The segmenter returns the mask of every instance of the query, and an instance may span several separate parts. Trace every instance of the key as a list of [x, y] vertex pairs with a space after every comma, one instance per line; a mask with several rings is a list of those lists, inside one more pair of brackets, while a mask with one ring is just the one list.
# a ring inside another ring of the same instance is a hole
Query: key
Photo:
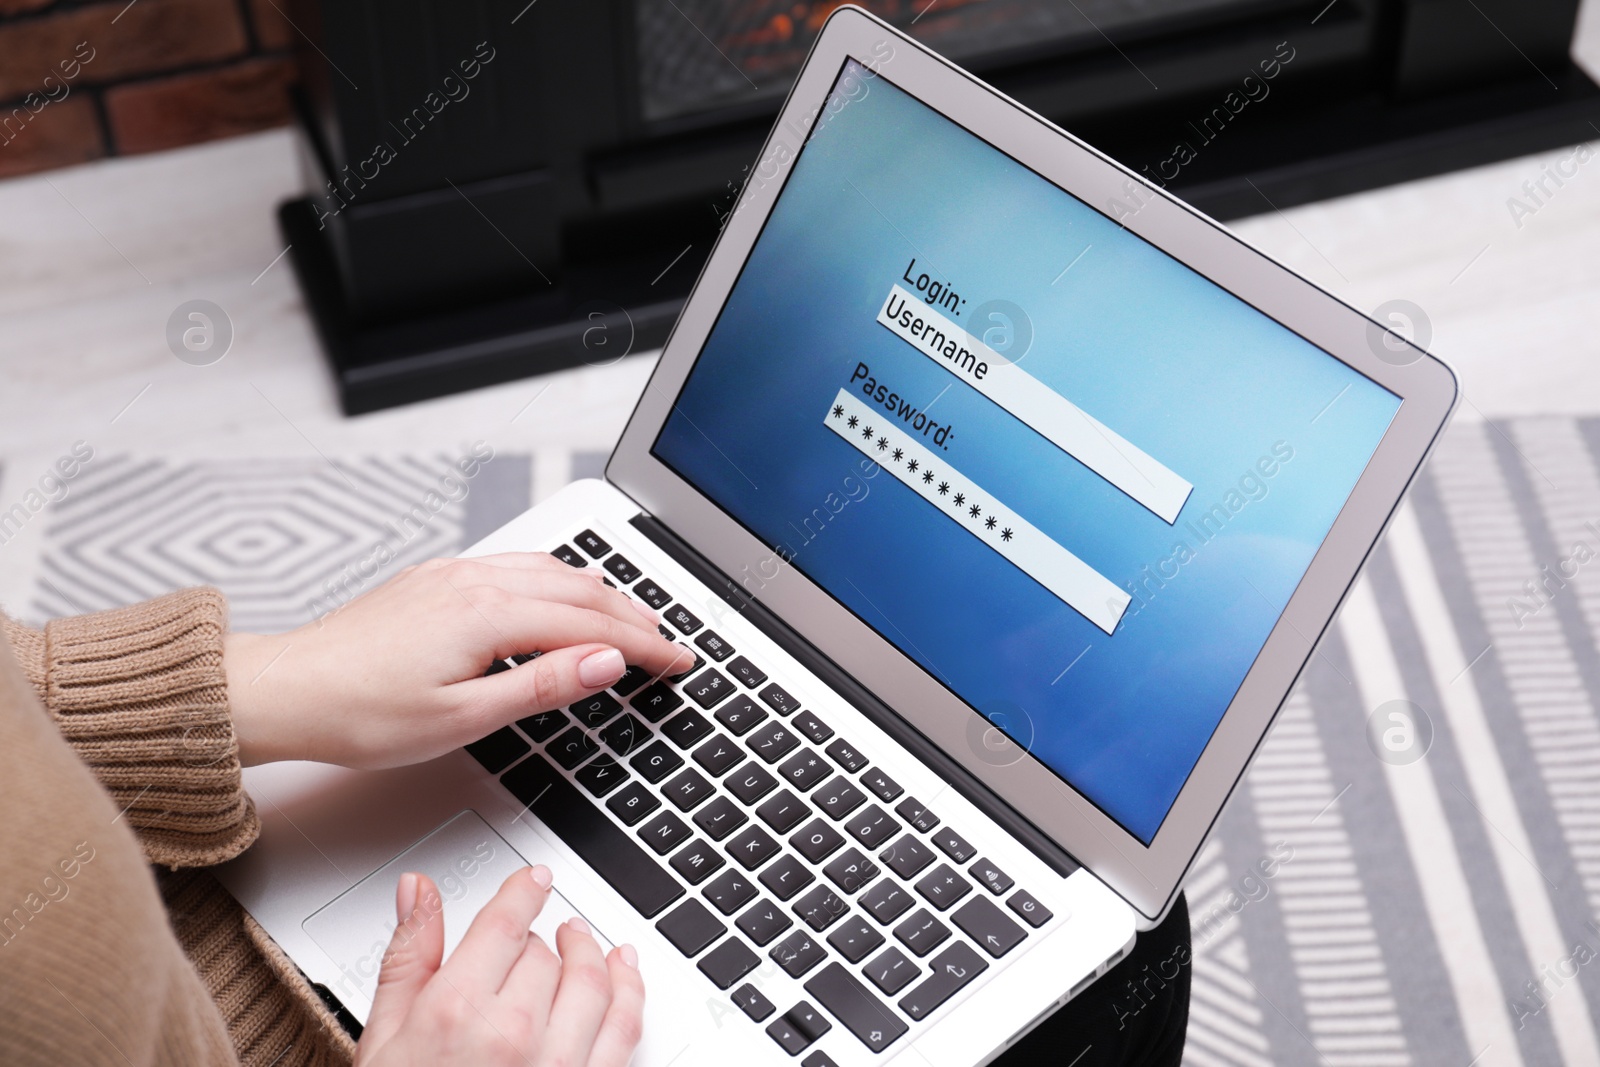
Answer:
[[575, 544], [592, 558], [599, 559], [609, 552], [611, 546], [590, 529], [584, 529], [574, 539]]
[[752, 804], [778, 785], [774, 777], [754, 761], [749, 761], [726, 778], [724, 783], [729, 792], [746, 805]]
[[786, 716], [797, 710], [800, 706], [799, 701], [776, 683], [772, 683], [761, 690], [760, 695], [761, 699], [780, 715]]
[[626, 825], [633, 826], [661, 805], [660, 801], [641, 784], [636, 782], [628, 785], [607, 802], [607, 807]]
[[716, 778], [723, 775], [744, 758], [742, 750], [731, 740], [724, 735], [719, 734], [696, 749], [693, 755], [694, 762]]
[[465, 746], [467, 752], [471, 755], [491, 774], [498, 774], [531, 750], [531, 746], [515, 731], [506, 726], [481, 739]]
[[679, 883], [547, 762], [535, 754], [505, 774], [501, 780], [504, 785], [609, 884], [646, 918], [654, 917], [685, 892]]
[[720, 841], [748, 820], [748, 816], [741, 809], [725, 796], [717, 796], [697, 812], [692, 821], [713, 840]]
[[745, 874], [730, 868], [711, 881], [702, 891], [704, 896], [724, 915], [730, 915], [755, 897], [756, 893], [754, 886]]
[[643, 601], [658, 612], [671, 602], [671, 596], [651, 579], [646, 578], [635, 585], [633, 591]]
[[858, 903], [881, 924], [886, 925], [898, 918], [912, 905], [913, 899], [907, 890], [888, 878], [884, 878], [863, 894]]
[[[766, 1032], [791, 1056], [797, 1055], [832, 1027], [814, 1009], [802, 1002], [765, 1028]], [[815, 1020], [814, 1027], [817, 1033], [808, 1033], [796, 1016], [800, 1012], [803, 1019]]]
[[656, 681], [642, 690], [632, 698], [629, 704], [650, 722], [657, 723], [683, 704], [683, 698], [669, 687], [665, 681]]
[[760, 964], [759, 957], [753, 952], [737, 937], [729, 937], [698, 962], [698, 968], [720, 989], [726, 989]]
[[639, 832], [641, 838], [659, 855], [663, 855], [692, 836], [690, 829], [670, 811], [662, 811], [647, 823]]
[[809, 748], [802, 748], [786, 760], [779, 768], [779, 778], [802, 793], [807, 792], [833, 773], [830, 765]]
[[757, 808], [757, 813], [766, 824], [779, 834], [787, 833], [810, 815], [810, 809], [805, 803], [788, 790], [784, 789], [770, 797]]
[[946, 864], [940, 864], [916, 883], [916, 891], [942, 912], [967, 895], [972, 889], [971, 883]]
[[600, 692], [571, 705], [568, 709], [580, 723], [592, 729], [598, 728], [619, 712], [622, 707], [621, 703], [605, 692]]
[[670, 866], [692, 885], [697, 885], [703, 881], [725, 865], [726, 861], [710, 844], [702, 839], [698, 839], [680, 850], [669, 862]]
[[758, 826], [751, 825], [741, 831], [726, 844], [726, 850], [747, 870], [752, 870], [762, 865], [779, 851], [780, 846], [774, 839]]
[[908, 797], [896, 807], [896, 812], [912, 826], [920, 832], [927, 833], [939, 825], [941, 819], [914, 797]]
[[988, 898], [977, 896], [951, 914], [951, 921], [994, 958], [1000, 958], [1023, 941], [1027, 931], [1010, 919]]
[[856, 848], [851, 847], [831, 860], [823, 870], [831, 881], [847, 894], [853, 894], [863, 887], [880, 873], [880, 869]]
[[519, 653], [510, 657], [512, 664], [516, 666], [520, 666], [535, 659], [544, 653], [539, 652], [532, 653]]
[[714, 661], [721, 663], [736, 650], [728, 642], [714, 631], [708, 630], [695, 639], [695, 645]]
[[726, 931], [726, 927], [698, 900], [692, 898], [685, 901], [672, 912], [657, 922], [656, 927], [666, 938], [686, 956], [693, 957], [708, 946]]
[[726, 703], [715, 713], [718, 720], [736, 736], [742, 736], [769, 716], [768, 711], [756, 704], [747, 696], [742, 695]]
[[844, 844], [844, 838], [820, 819], [813, 819], [807, 825], [790, 837], [789, 842], [791, 846], [811, 863], [816, 864]]
[[902, 787], [879, 768], [873, 768], [861, 776], [862, 783], [872, 794], [885, 803], [891, 802], [903, 792]]
[[752, 732], [747, 740], [747, 746], [768, 764], [773, 764], [798, 745], [798, 738], [780, 722], [773, 721], [763, 725]]
[[561, 730], [569, 721], [563, 713], [557, 710], [551, 710], [517, 720], [517, 725], [535, 742], [542, 743]]
[[709, 798], [714, 791], [714, 786], [694, 769], [690, 768], [683, 771], [662, 787], [663, 794], [681, 810], [687, 812]]
[[599, 731], [599, 738], [620, 755], [625, 756], [646, 743], [652, 735], [649, 727], [631, 713], [626, 713]]
[[912, 835], [908, 833], [903, 835], [888, 848], [879, 853], [879, 859], [886, 863], [900, 877], [908, 880], [915, 876], [932, 862], [935, 854]]
[[663, 613], [663, 619], [686, 636], [691, 635], [702, 627], [702, 622], [686, 608], [681, 603]]
[[551, 551], [551, 555], [572, 567], [577, 568], [585, 568], [588, 562], [569, 545], [563, 544]]
[[987, 969], [988, 965], [971, 947], [962, 942], [957, 942], [930, 963], [931, 975], [899, 1001], [899, 1006], [913, 1021], [920, 1021]]
[[644, 685], [652, 679], [652, 675], [641, 667], [631, 666], [626, 670], [621, 678], [611, 687], [613, 691], [622, 696], [627, 696]]
[[546, 746], [546, 752], [565, 769], [572, 770], [597, 750], [597, 744], [583, 731], [575, 725]]
[[920, 972], [918, 966], [906, 957], [897, 947], [889, 946], [865, 967], [863, 972], [871, 982], [885, 994], [891, 996], [897, 993], [917, 977]]
[[732, 994], [732, 999], [752, 1021], [760, 1022], [769, 1016], [776, 1010], [774, 1005], [752, 985], [747, 983]]
[[766, 868], [762, 873], [759, 880], [781, 901], [789, 900], [802, 889], [815, 880], [815, 875], [791, 855], [786, 853]]
[[836, 776], [816, 792], [812, 798], [819, 808], [836, 821], [842, 819], [866, 800], [866, 795], [848, 779], [841, 775]]
[[623, 585], [630, 585], [640, 577], [641, 570], [620, 554], [616, 554], [607, 559], [603, 565], [604, 569], [610, 573]]
[[851, 915], [828, 936], [828, 943], [849, 962], [857, 963], [873, 950], [884, 943], [883, 935], [858, 915]]
[[768, 954], [790, 977], [798, 978], [826, 958], [826, 950], [804, 930], [795, 930], [771, 948]]
[[837, 1063], [821, 1050], [817, 1049], [813, 1051], [801, 1061], [801, 1067], [838, 1067]]
[[950, 930], [925, 909], [919, 909], [893, 929], [894, 935], [919, 958], [925, 956], [950, 936]]
[[806, 991], [874, 1053], [880, 1053], [909, 1030], [908, 1026], [888, 1007], [840, 964], [831, 963], [804, 984]]
[[827, 741], [835, 732], [810, 711], [803, 711], [794, 717], [791, 726], [814, 743], [821, 744]]
[[969, 869], [970, 874], [996, 896], [1003, 894], [1013, 886], [1014, 882], [1005, 872], [986, 859], [979, 859]]
[[603, 797], [626, 782], [628, 778], [627, 772], [608, 755], [602, 754], [578, 771], [575, 776], [578, 783], [596, 797]]
[[755, 688], [767, 679], [767, 675], [754, 665], [745, 657], [741, 655], [729, 662], [727, 668], [730, 674], [748, 688]]
[[[668, 681], [675, 683], [680, 683], [686, 678], [698, 672], [705, 663], [704, 658], [695, 653], [686, 646], [679, 644], [679, 648], [691, 652], [693, 659], [692, 664], [683, 670], [668, 676]], [[664, 626], [659, 628], [670, 641], [673, 634]]]
[[684, 711], [669, 720], [660, 727], [662, 735], [671, 740], [681, 749], [687, 749], [710, 735], [714, 729], [711, 723], [698, 712], [691, 708]]
[[935, 845], [951, 859], [957, 863], [963, 863], [972, 858], [976, 852], [975, 848], [971, 845], [951, 828], [946, 827], [933, 835], [932, 839]]
[[793, 925], [793, 921], [785, 911], [769, 901], [762, 900], [735, 919], [735, 925], [758, 946], [764, 946], [779, 934]]
[[825, 930], [848, 912], [848, 905], [827, 884], [819, 884], [795, 901], [792, 907], [795, 913], [813, 930], [819, 932]]
[[879, 807], [875, 803], [853, 817], [845, 825], [845, 831], [850, 838], [868, 849], [875, 849], [900, 831], [900, 825]]
[[1007, 900], [1007, 906], [1030, 925], [1036, 928], [1041, 927], [1053, 917], [1051, 912], [1030, 894], [1023, 890], [1019, 890]]
[[484, 674], [485, 678], [502, 672], [511, 669], [511, 665], [503, 660], [495, 660], [489, 665]]
[[847, 772], [853, 774], [866, 767], [869, 761], [858, 751], [843, 738], [837, 738], [826, 749], [827, 754], [832, 758]]
[[664, 742], [657, 740], [640, 751], [629, 760], [629, 766], [647, 781], [653, 784], [660, 781], [683, 764], [683, 758]]
[[714, 668], [709, 668], [690, 681], [683, 684], [683, 688], [693, 701], [702, 708], [709, 709], [734, 693], [732, 683], [723, 675]]

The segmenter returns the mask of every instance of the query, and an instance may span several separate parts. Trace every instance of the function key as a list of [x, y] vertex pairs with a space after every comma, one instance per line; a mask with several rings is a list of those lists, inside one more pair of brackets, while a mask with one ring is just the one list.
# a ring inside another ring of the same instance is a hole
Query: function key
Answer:
[[818, 744], [825, 743], [835, 732], [810, 711], [801, 711], [792, 721], [792, 726], [811, 741]]
[[864, 893], [858, 902], [878, 923], [886, 925], [898, 918], [913, 905], [913, 899], [907, 889], [888, 878], [884, 878]]
[[664, 682], [658, 681], [642, 690], [630, 700], [630, 705], [637, 710], [649, 721], [653, 723], [660, 721], [683, 704], [683, 698]]
[[896, 812], [918, 831], [926, 833], [937, 827], [940, 822], [940, 818], [914, 797], [908, 797], [896, 807]]
[[490, 774], [497, 774], [530, 751], [532, 747], [510, 727], [504, 727], [464, 747]]
[[879, 768], [874, 768], [862, 775], [861, 780], [863, 785], [879, 799], [887, 803], [896, 799], [903, 791], [902, 787]]
[[732, 655], [735, 650], [729, 643], [714, 631], [708, 630], [695, 639], [695, 644], [702, 650], [714, 661], [720, 663]]
[[836, 821], [842, 819], [866, 801], [866, 795], [848, 779], [841, 775], [835, 777], [813, 795], [812, 800], [827, 814]]
[[916, 890], [938, 910], [944, 911], [971, 892], [972, 888], [971, 884], [947, 864], [940, 864], [916, 883]]
[[1007, 900], [1007, 906], [1027, 923], [1036, 928], [1041, 927], [1052, 918], [1053, 914], [1025, 890], [1019, 890]]
[[622, 704], [605, 692], [600, 692], [571, 705], [568, 709], [582, 724], [591, 728], [597, 728], [609, 720], [621, 710]]
[[746, 687], [754, 689], [767, 679], [767, 675], [754, 665], [745, 657], [740, 655], [727, 664], [728, 671]]
[[716, 718], [736, 736], [741, 736], [768, 717], [768, 711], [756, 704], [747, 696], [742, 695], [724, 704], [716, 713]]
[[603, 797], [626, 782], [628, 778], [627, 772], [608, 755], [602, 754], [578, 771], [575, 776], [577, 782], [595, 797]]
[[638, 666], [630, 666], [618, 681], [610, 688], [621, 696], [627, 696], [653, 679], [649, 672]]
[[759, 965], [759, 957], [753, 952], [737, 937], [730, 937], [700, 960], [697, 966], [719, 989], [725, 989]]
[[747, 983], [734, 992], [731, 997], [735, 1004], [753, 1021], [759, 1022], [767, 1018], [777, 1009], [754, 985]]
[[599, 738], [620, 755], [626, 756], [647, 742], [651, 736], [650, 728], [629, 712], [604, 727], [599, 733]]
[[880, 1053], [909, 1030], [908, 1026], [839, 963], [832, 963], [805, 984], [806, 991], [815, 998], [873, 1053]]
[[784, 789], [763, 802], [757, 810], [758, 816], [777, 833], [787, 833], [810, 815], [810, 810], [805, 803], [789, 790]]
[[621, 554], [615, 554], [604, 562], [603, 567], [624, 585], [630, 585], [641, 576], [642, 571]]
[[592, 558], [599, 559], [610, 551], [611, 546], [590, 529], [584, 529], [573, 540], [580, 548]]
[[517, 720], [517, 724], [533, 741], [542, 743], [556, 733], [570, 721], [559, 710], [551, 710]]
[[[776, 683], [771, 683], [760, 691], [761, 699], [781, 715], [788, 715], [799, 709], [800, 705], [799, 701]], [[763, 674], [762, 679], [749, 683], [752, 687], [765, 678]]]
[[920, 908], [895, 928], [893, 932], [897, 939], [919, 957], [925, 956], [950, 936], [950, 930], [925, 909]]
[[633, 826], [660, 806], [660, 801], [640, 783], [634, 781], [607, 801], [607, 806], [625, 825]]
[[778, 771], [780, 779], [802, 793], [807, 792], [833, 773], [830, 765], [809, 748], [803, 748], [783, 762]]
[[685, 607], [681, 603], [674, 606], [663, 614], [664, 619], [683, 634], [687, 636], [694, 633], [702, 627], [703, 623]]
[[566, 770], [572, 770], [596, 751], [598, 746], [584, 731], [577, 727], [573, 727], [548, 744], [546, 752]]
[[550, 553], [557, 559], [575, 568], [582, 568], [587, 566], [587, 561], [569, 545], [561, 544]]
[[646, 578], [638, 583], [633, 590], [636, 595], [653, 609], [659, 611], [672, 601], [672, 597], [651, 579]]
[[671, 740], [681, 749], [686, 749], [710, 735], [714, 729], [713, 724], [692, 708], [684, 710], [661, 726], [662, 735]]
[[[826, 958], [826, 950], [805, 930], [797, 929], [769, 950], [769, 957], [792, 977], [798, 978]], [[824, 1020], [821, 1024], [824, 1033], [829, 1026]]]
[[919, 968], [897, 947], [889, 946], [865, 967], [863, 972], [869, 980], [885, 994], [891, 996], [897, 993], [918, 976]]
[[826, 752], [831, 757], [848, 773], [855, 773], [866, 767], [869, 761], [857, 750], [842, 738], [838, 738], [827, 747]]
[[[830, 1029], [832, 1025], [826, 1021], [816, 1009], [803, 1001], [767, 1027], [766, 1032], [791, 1056], [797, 1055]], [[808, 962], [804, 968], [794, 972], [796, 977], [815, 963], [814, 959]]]
[[698, 900], [691, 898], [656, 923], [656, 928], [676, 947], [686, 956], [693, 957], [722, 935], [726, 930], [722, 923]]
[[900, 825], [878, 806], [874, 804], [852, 817], [845, 825], [845, 831], [852, 840], [869, 849], [874, 849], [883, 844], [900, 831]]
[[1026, 933], [1023, 928], [1009, 918], [988, 898], [977, 896], [951, 914], [951, 921], [994, 958], [1000, 958], [1025, 939]]
[[799, 744], [799, 738], [780, 722], [775, 720], [758, 728], [752, 732], [746, 742], [748, 747], [769, 764], [775, 763]]
[[899, 1001], [900, 1008], [915, 1022], [925, 1018], [953, 995], [988, 968], [988, 964], [967, 944], [958, 941], [930, 962], [931, 976]]
[[733, 684], [714, 668], [709, 668], [682, 686], [684, 690], [696, 704], [703, 708], [710, 708], [734, 693]]
[[1005, 872], [986, 859], [979, 859], [969, 869], [969, 873], [992, 893], [997, 896], [1003, 894], [1013, 886], [1014, 882]]
[[762, 767], [753, 761], [748, 761], [725, 780], [725, 786], [738, 800], [747, 805], [754, 803], [777, 786], [777, 780]]
[[976, 854], [975, 848], [952, 829], [947, 826], [933, 835], [932, 839], [935, 845], [955, 862], [964, 863]]

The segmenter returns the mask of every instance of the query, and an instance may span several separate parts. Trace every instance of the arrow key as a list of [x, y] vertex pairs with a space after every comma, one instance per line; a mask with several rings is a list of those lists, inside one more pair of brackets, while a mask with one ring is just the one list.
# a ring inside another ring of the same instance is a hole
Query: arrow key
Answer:
[[1002, 912], [991, 900], [981, 896], [977, 896], [951, 914], [951, 921], [976, 942], [992, 957], [1000, 958], [1023, 941], [1027, 932]]

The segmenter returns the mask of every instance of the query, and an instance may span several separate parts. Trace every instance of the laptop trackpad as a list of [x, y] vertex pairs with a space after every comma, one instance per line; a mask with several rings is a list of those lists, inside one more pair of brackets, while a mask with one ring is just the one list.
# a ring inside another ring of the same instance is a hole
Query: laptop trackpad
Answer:
[[[437, 884], [443, 904], [446, 959], [460, 941], [474, 916], [494, 895], [508, 876], [528, 863], [474, 811], [461, 812], [306, 919], [302, 928], [335, 963], [342, 975], [334, 991], [352, 1012], [364, 1020], [376, 988], [378, 971], [396, 929], [394, 896], [400, 875], [410, 870], [425, 873]], [[554, 888], [531, 929], [554, 948], [556, 927], [579, 912]], [[613, 946], [598, 929], [594, 934], [605, 952]], [[367, 1004], [352, 1003], [351, 993], [357, 993]]]

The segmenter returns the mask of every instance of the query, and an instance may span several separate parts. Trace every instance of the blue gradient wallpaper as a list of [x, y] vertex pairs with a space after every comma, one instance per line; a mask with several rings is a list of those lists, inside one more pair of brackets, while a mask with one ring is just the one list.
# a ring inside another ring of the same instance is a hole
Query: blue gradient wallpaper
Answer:
[[[1145, 843], [1151, 841], [1264, 641], [1398, 409], [1399, 399], [893, 86], [848, 64], [654, 447], [655, 454], [1109, 815]], [[863, 401], [860, 368], [952, 429], [939, 452], [956, 469], [1133, 598], [1109, 635], [823, 424], [840, 388]], [[1018, 366], [1194, 486], [1175, 522], [1169, 524], [875, 320], [892, 285], [907, 287], [922, 273], [949, 290], [941, 312], [1018, 362]]]

